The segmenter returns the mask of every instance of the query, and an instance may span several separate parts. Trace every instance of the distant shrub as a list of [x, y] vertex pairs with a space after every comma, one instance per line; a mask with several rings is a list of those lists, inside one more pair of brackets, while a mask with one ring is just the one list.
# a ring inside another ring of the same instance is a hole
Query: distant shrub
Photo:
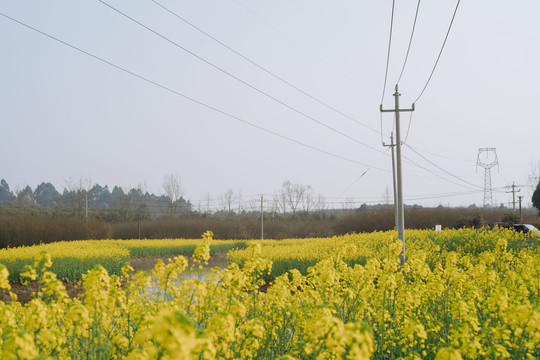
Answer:
[[58, 218], [36, 217], [26, 216], [22, 217], [14, 216], [0, 216], [0, 248], [26, 246], [43, 243], [48, 243], [66, 240], [106, 239], [111, 237], [112, 233], [110, 225], [102, 221], [90, 218], [86, 220], [80, 218], [66, 217]]
[[484, 221], [482, 216], [479, 212], [475, 214], [470, 216], [461, 216], [454, 222], [452, 227], [457, 229], [462, 228], [480, 228], [484, 226]]
[[513, 224], [522, 222], [521, 221], [521, 218], [519, 214], [515, 212], [511, 211], [509, 211], [504, 214], [501, 219], [501, 222]]

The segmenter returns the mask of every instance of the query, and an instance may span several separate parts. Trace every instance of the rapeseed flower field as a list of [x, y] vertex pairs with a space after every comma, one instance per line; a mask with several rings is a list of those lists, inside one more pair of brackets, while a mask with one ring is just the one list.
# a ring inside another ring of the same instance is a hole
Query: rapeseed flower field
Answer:
[[[538, 241], [507, 230], [408, 231], [407, 263], [400, 269], [399, 254], [402, 247], [394, 232], [348, 235], [326, 239], [248, 242], [248, 248], [229, 251], [230, 266], [193, 277], [181, 277], [188, 267], [186, 256], [178, 255], [166, 264], [159, 260], [151, 273], [136, 272], [126, 263], [117, 274], [110, 274], [102, 265], [97, 265], [83, 275], [81, 295], [72, 299], [68, 296], [62, 283], [53, 271], [55, 257], [47, 252], [39, 252], [31, 265], [26, 264], [18, 276], [35, 289], [32, 300], [22, 305], [11, 291], [9, 266], [0, 264], [0, 358], [5, 359], [461, 359], [532, 359], [540, 357], [540, 253]], [[207, 231], [193, 251], [193, 268], [201, 268], [211, 256], [212, 234]]]
[[[47, 252], [53, 261], [50, 271], [55, 273], [59, 279], [70, 281], [76, 281], [81, 279], [83, 275], [97, 265], [103, 266], [109, 274], [120, 274], [122, 266], [133, 257], [191, 255], [195, 250], [201, 239], [146, 239], [144, 240], [99, 240], [67, 241], [15, 248], [0, 249], [0, 264], [4, 264], [9, 270], [11, 281], [18, 281], [25, 266], [31, 265], [41, 252]], [[232, 249], [244, 248], [248, 245], [243, 241], [225, 240], [215, 241], [211, 240], [209, 244], [213, 253], [222, 253]]]

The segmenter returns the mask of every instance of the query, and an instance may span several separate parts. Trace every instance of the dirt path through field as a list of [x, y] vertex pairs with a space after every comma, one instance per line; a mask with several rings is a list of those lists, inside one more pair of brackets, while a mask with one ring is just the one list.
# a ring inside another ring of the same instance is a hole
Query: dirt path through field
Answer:
[[[136, 258], [132, 258], [129, 260], [131, 264], [135, 271], [151, 271], [155, 265], [158, 260], [162, 260], [166, 265], [170, 259], [171, 261], [174, 256], [150, 256], [148, 257]], [[228, 266], [227, 258], [226, 257], [226, 252], [221, 254], [216, 254], [211, 256], [207, 265], [204, 266], [205, 269], [211, 269], [215, 267], [224, 268]], [[188, 269], [193, 263], [192, 258], [188, 256]]]
[[[136, 272], [141, 271], [150, 272], [153, 268], [158, 260], [162, 260], [166, 263], [175, 256], [150, 256], [152, 257], [132, 258], [129, 261]], [[11, 291], [16, 294], [20, 303], [24, 304], [28, 302], [32, 299], [32, 289], [30, 286], [26, 286], [20, 283], [11, 283], [12, 288]], [[204, 266], [208, 271], [216, 267], [223, 268], [227, 268], [228, 264], [226, 256], [226, 252], [222, 254], [218, 254], [212, 255], [207, 265]], [[80, 282], [75, 283], [63, 281], [65, 287], [69, 296], [73, 298], [82, 292], [82, 283]], [[188, 270], [192, 263], [192, 258], [188, 256]]]

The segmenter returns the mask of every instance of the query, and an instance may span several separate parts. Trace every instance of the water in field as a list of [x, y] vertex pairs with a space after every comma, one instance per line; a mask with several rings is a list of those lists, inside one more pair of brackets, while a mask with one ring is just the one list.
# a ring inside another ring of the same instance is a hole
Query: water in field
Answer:
[[[171, 281], [170, 287], [178, 286], [181, 282], [185, 282], [197, 280], [204, 282], [212, 273], [212, 269], [208, 268], [205, 268], [200, 271], [201, 272], [188, 270], [184, 272], [176, 279]], [[169, 295], [163, 292], [163, 290], [159, 288], [156, 279], [152, 277], [152, 285], [145, 289], [145, 293], [149, 295], [150, 298], [163, 297], [167, 298]]]
[[[192, 280], [197, 279], [204, 282], [211, 273], [212, 275], [212, 269], [215, 268], [224, 269], [228, 266], [225, 254], [216, 254], [211, 257], [209, 264], [199, 271], [195, 270], [190, 270], [191, 262], [189, 260], [189, 266], [179, 277], [172, 282], [175, 285], [179, 285], [181, 281]], [[151, 274], [153, 268], [158, 260], [162, 260], [167, 263], [169, 257], [161, 257], [157, 256], [155, 257], [150, 257], [130, 259], [132, 265], [136, 271], [142, 271]], [[152, 277], [152, 285], [146, 288], [145, 291], [149, 294], [151, 298], [155, 298], [159, 292], [162, 297], [164, 295], [156, 283], [155, 279]]]

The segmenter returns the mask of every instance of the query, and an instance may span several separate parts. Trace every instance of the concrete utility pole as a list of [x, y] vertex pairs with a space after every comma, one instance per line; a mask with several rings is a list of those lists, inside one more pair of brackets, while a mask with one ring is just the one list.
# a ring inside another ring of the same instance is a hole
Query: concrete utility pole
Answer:
[[522, 202], [523, 196], [518, 196], [519, 204], [519, 209], [520, 221], [522, 221]]
[[512, 200], [513, 206], [513, 210], [515, 213], [516, 208], [515, 207], [516, 203], [515, 194], [516, 192], [520, 192], [520, 190], [515, 190], [516, 187], [519, 187], [519, 185], [515, 185], [514, 182], [511, 186], [507, 186], [513, 188], [509, 191], [506, 191], [506, 193], [510, 193], [511, 192], [513, 196], [513, 202]]
[[395, 147], [393, 132], [391, 132], [391, 144], [389, 145], [383, 142], [383, 146], [390, 147], [391, 147], [392, 166], [393, 182], [394, 207], [395, 219], [395, 228], [397, 231], [398, 227], [398, 217], [397, 204], [396, 181], [395, 166], [394, 145]]
[[400, 112], [409, 112], [414, 111], [414, 103], [411, 109], [399, 109], [399, 96], [401, 95], [398, 91], [398, 86], [396, 83], [394, 96], [395, 98], [395, 108], [392, 110], [383, 110], [381, 103], [380, 108], [380, 112], [395, 112], [396, 143], [396, 170], [397, 192], [397, 200], [398, 236], [402, 243], [402, 252], [400, 256], [401, 262], [401, 266], [403, 267], [405, 263], [405, 247], [404, 224], [404, 209], [403, 198], [402, 175], [401, 150], [400, 116]]
[[261, 240], [264, 240], [264, 219], [263, 202], [263, 196], [261, 193]]
[[141, 234], [140, 217], [140, 205], [139, 208], [137, 212], [138, 228], [138, 237], [140, 241], [141, 238]]

